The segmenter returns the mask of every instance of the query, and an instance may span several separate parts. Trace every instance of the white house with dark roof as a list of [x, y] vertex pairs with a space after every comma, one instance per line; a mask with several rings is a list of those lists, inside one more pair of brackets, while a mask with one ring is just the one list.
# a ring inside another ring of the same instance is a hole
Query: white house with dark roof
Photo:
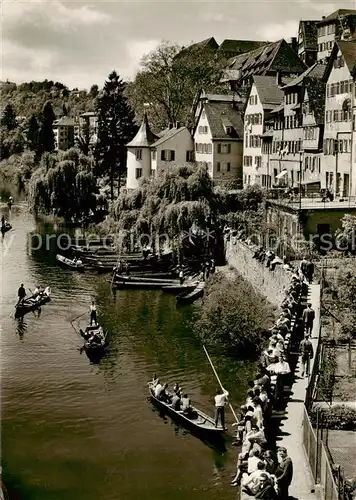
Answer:
[[271, 116], [271, 112], [276, 106], [281, 104], [283, 100], [283, 92], [277, 78], [273, 76], [257, 76], [253, 76], [251, 89], [247, 99], [244, 117], [244, 123], [243, 166], [243, 185], [259, 184], [264, 187], [271, 187], [271, 175], [268, 158], [263, 161], [262, 140], [263, 134], [267, 132], [265, 121]]
[[78, 125], [76, 121], [72, 118], [65, 116], [53, 121], [53, 130], [55, 142], [55, 150], [65, 150], [69, 149], [74, 146], [75, 142], [75, 134], [77, 133]]
[[241, 183], [242, 169], [243, 135], [243, 103], [231, 100], [231, 96], [226, 96], [226, 100], [217, 99], [213, 97], [210, 100], [206, 95], [201, 105], [194, 133], [195, 151], [195, 159], [198, 164], [207, 166], [209, 174], [213, 180], [219, 183], [227, 183], [233, 181]]
[[335, 43], [327, 67], [325, 76], [326, 86], [325, 113], [324, 148], [324, 154], [321, 169], [321, 187], [330, 189], [336, 196], [345, 197], [356, 194], [356, 169], [352, 161], [352, 151], [355, 147], [355, 143], [352, 143], [353, 123], [353, 106], [355, 99], [356, 51], [356, 40], [354, 41], [340, 41]]
[[159, 135], [155, 135], [150, 129], [146, 114], [136, 135], [133, 139], [127, 146], [127, 178], [126, 185], [127, 189], [136, 189], [142, 179], [148, 179], [161, 173], [173, 165], [182, 165], [194, 161], [194, 146], [192, 137], [187, 127], [171, 126], [164, 130]]
[[348, 9], [338, 9], [338, 10], [323, 18], [318, 24], [318, 31], [317, 35], [318, 51], [317, 57], [318, 61], [327, 61], [331, 54], [335, 41], [342, 40], [347, 41], [355, 38], [356, 34], [356, 10]]

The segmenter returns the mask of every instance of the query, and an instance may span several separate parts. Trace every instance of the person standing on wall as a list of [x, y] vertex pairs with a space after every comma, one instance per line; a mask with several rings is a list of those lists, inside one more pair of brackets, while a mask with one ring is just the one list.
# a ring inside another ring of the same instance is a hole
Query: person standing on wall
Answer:
[[309, 339], [309, 334], [305, 334], [305, 338], [300, 344], [300, 352], [302, 367], [302, 371], [301, 376], [304, 377], [304, 372], [308, 378], [309, 375], [310, 369], [310, 361], [313, 357], [314, 356], [313, 347], [311, 342]]

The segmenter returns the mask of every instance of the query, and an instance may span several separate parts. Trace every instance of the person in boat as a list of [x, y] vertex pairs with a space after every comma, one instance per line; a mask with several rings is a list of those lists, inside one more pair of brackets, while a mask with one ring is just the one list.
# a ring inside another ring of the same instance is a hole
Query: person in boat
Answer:
[[229, 394], [223, 387], [222, 389], [222, 393], [220, 389], [216, 389], [215, 402], [215, 427], [219, 426], [218, 425], [219, 419], [220, 417], [222, 427], [225, 429], [225, 408], [224, 408], [228, 398]]
[[162, 384], [161, 384], [159, 379], [157, 379], [156, 384], [154, 388], [154, 396], [158, 399], [160, 399], [161, 391], [162, 393], [163, 388]]
[[126, 262], [125, 267], [125, 271], [127, 276], [131, 275], [130, 274], [130, 263], [128, 262]]
[[156, 374], [155, 373], [152, 379], [152, 381], [148, 382], [148, 385], [153, 389], [154, 389], [159, 381], [159, 379], [158, 379]]
[[182, 392], [181, 388], [177, 382], [174, 385], [173, 389], [174, 393], [178, 395], [180, 398], [182, 394]]
[[77, 266], [81, 266], [82, 264], [82, 260], [80, 259], [76, 259], [76, 264]]
[[1, 225], [4, 226], [5, 226], [5, 221], [6, 223], [5, 218], [5, 217], [6, 216], [2, 215], [1, 220]]
[[171, 404], [171, 397], [168, 392], [167, 389], [168, 389], [168, 385], [169, 384], [165, 383], [162, 388], [162, 389], [158, 398], [159, 400], [169, 404], [170, 402]]
[[180, 409], [181, 404], [181, 400], [180, 396], [176, 393], [173, 394], [171, 405], [172, 403], [172, 407], [175, 411], [179, 411]]
[[37, 297], [40, 293], [40, 290], [38, 286], [36, 284], [36, 286], [33, 292], [33, 297]]
[[185, 393], [181, 399], [181, 409], [185, 414], [189, 414], [191, 410], [191, 404], [190, 399], [189, 399], [187, 394]]
[[180, 268], [179, 273], [180, 286], [181, 285], [183, 285], [184, 279], [184, 273], [182, 268]]
[[18, 290], [18, 304], [22, 302], [26, 295], [26, 292], [23, 284], [22, 283]]
[[77, 262], [77, 257], [74, 257], [73, 260], [73, 264], [76, 264]]
[[96, 306], [94, 301], [92, 301], [92, 304], [90, 306], [90, 327], [93, 323], [96, 324], [97, 324], [97, 315]]

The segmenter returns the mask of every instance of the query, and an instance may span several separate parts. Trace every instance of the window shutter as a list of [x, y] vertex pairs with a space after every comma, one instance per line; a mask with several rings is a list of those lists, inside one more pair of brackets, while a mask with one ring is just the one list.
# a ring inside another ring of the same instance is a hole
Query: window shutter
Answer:
[[171, 150], [170, 153], [170, 159], [171, 161], [175, 161], [175, 150]]
[[220, 142], [217, 146], [217, 153], [219, 153], [220, 155], [221, 151], [221, 145]]
[[227, 147], [227, 151], [229, 155], [231, 152], [231, 144], [228, 144]]
[[165, 150], [161, 150], [161, 160], [164, 161], [165, 159]]

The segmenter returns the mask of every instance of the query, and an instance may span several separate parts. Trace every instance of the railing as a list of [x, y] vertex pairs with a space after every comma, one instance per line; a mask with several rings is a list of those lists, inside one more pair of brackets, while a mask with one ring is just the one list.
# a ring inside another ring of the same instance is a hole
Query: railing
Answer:
[[356, 196], [336, 197], [332, 200], [324, 200], [319, 193], [312, 193], [308, 196], [302, 195], [296, 192], [287, 194], [282, 190], [272, 190], [267, 193], [267, 200], [272, 203], [289, 207], [295, 209], [321, 209], [325, 210], [339, 208], [356, 208]]

